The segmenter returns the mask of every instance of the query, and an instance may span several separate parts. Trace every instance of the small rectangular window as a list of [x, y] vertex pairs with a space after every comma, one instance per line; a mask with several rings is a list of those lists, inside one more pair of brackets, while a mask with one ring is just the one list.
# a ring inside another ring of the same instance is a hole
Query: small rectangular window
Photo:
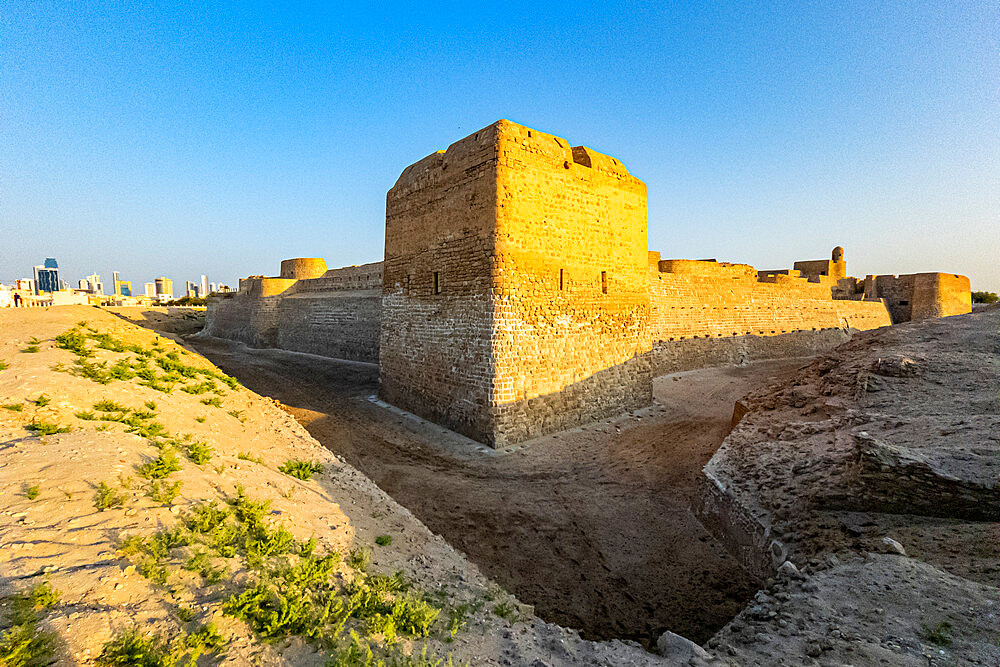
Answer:
[[907, 300], [901, 300], [899, 303], [900, 306], [905, 306], [909, 305], [909, 301]]
[[559, 289], [560, 291], [564, 290], [564, 269], [560, 269], [559, 272]]
[[433, 274], [433, 294], [440, 294], [441, 292], [439, 272], [435, 271]]
[[601, 279], [602, 291], [605, 295], [608, 291], [607, 276], [607, 271], [601, 271]]

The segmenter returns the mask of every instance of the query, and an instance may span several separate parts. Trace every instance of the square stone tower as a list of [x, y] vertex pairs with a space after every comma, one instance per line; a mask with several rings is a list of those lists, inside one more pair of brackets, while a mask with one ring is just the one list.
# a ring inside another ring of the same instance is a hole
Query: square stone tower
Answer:
[[651, 401], [648, 322], [646, 188], [616, 159], [503, 119], [408, 167], [388, 194], [381, 333], [381, 394], [385, 400], [492, 446], [502, 446], [646, 405]]

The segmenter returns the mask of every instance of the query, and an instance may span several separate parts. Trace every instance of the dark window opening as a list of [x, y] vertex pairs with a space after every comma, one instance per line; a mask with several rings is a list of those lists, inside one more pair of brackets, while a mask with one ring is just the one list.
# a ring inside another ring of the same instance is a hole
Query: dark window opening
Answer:
[[559, 289], [560, 291], [564, 290], [564, 269], [560, 269], [559, 272]]
[[602, 292], [606, 295], [608, 291], [607, 276], [607, 272], [602, 270], [601, 277]]
[[433, 274], [433, 294], [440, 294], [441, 290], [439, 272], [435, 271]]
[[899, 303], [900, 306], [905, 306], [909, 305], [909, 301], [907, 300], [901, 300]]

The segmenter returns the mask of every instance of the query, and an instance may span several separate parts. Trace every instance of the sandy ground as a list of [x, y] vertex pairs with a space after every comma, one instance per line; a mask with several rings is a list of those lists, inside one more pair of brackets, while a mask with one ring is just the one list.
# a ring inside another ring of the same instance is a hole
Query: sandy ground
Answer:
[[[122, 341], [174, 352], [185, 364], [213, 371], [213, 367], [197, 354], [99, 309], [75, 306], [44, 309], [6, 309], [0, 312], [0, 407], [0, 597], [47, 580], [62, 595], [57, 605], [43, 614], [40, 627], [58, 633], [58, 664], [92, 664], [107, 640], [132, 627], [173, 640], [209, 621], [216, 623], [225, 638], [224, 664], [323, 664], [326, 654], [300, 639], [264, 642], [243, 623], [221, 612], [225, 600], [252, 576], [241, 559], [214, 557], [227, 571], [220, 583], [208, 584], [183, 567], [191, 549], [182, 546], [169, 552], [166, 584], [158, 584], [138, 573], [135, 562], [119, 549], [125, 538], [172, 527], [196, 504], [214, 500], [224, 504], [242, 486], [252, 498], [270, 501], [269, 523], [284, 526], [300, 541], [316, 536], [318, 553], [345, 553], [360, 545], [371, 550], [370, 572], [392, 573], [400, 568], [416, 590], [437, 596], [447, 608], [471, 603], [464, 627], [450, 644], [438, 629], [427, 639], [398, 643], [405, 652], [427, 647], [432, 655], [452, 654], [459, 665], [659, 665], [663, 660], [623, 642], [594, 643], [532, 616], [531, 610], [494, 586], [479, 570], [352, 466], [316, 442], [294, 419], [267, 400], [241, 387], [218, 389], [222, 407], [203, 404], [201, 396], [177, 390], [166, 393], [141, 385], [134, 379], [101, 384], [55, 369], [73, 367], [74, 354], [55, 345], [54, 338], [81, 321]], [[154, 502], [137, 468], [159, 454], [149, 439], [127, 432], [122, 423], [83, 419], [76, 415], [106, 398], [134, 410], [148, 409], [172, 435], [188, 434], [212, 447], [211, 461], [198, 465], [182, 456], [181, 468], [166, 480], [181, 483], [180, 494], [169, 502]], [[276, 470], [291, 457], [321, 463], [325, 470], [305, 482]], [[123, 497], [122, 505], [101, 511], [95, 507], [96, 487], [103, 481]], [[69, 427], [69, 432], [38, 437], [25, 427], [38, 420]], [[96, 349], [92, 361], [113, 363], [130, 353]], [[493, 610], [500, 602], [508, 605], [521, 620], [506, 621]], [[348, 582], [360, 571], [342, 562], [334, 576]], [[376, 536], [392, 536], [389, 546], [377, 546]], [[216, 658], [203, 656], [198, 665], [218, 664]], [[240, 459], [242, 451], [260, 458], [260, 462]], [[26, 353], [34, 337], [39, 351]]]
[[702, 643], [741, 609], [758, 587], [706, 531], [689, 510], [701, 469], [728, 432], [734, 401], [761, 382], [776, 380], [803, 365], [797, 360], [756, 364], [749, 367], [698, 371], [657, 379], [654, 406], [635, 414], [541, 438], [502, 454], [488, 450], [442, 428], [370, 402], [377, 389], [377, 367], [276, 350], [252, 350], [231, 341], [195, 338], [190, 341], [201, 353], [256, 392], [277, 399], [319, 441], [352, 464], [495, 579], [548, 620], [577, 629], [590, 638], [630, 638], [651, 647], [665, 629]]

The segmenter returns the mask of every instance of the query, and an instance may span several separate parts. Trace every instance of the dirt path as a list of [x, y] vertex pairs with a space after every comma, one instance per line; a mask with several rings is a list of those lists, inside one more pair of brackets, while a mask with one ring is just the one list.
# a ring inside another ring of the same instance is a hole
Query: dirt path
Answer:
[[224, 340], [190, 340], [202, 354], [256, 392], [277, 399], [316, 439], [351, 463], [477, 564], [487, 574], [534, 608], [542, 618], [580, 630], [586, 638], [631, 638], [649, 646], [666, 628], [701, 643], [737, 613], [756, 590], [756, 585], [696, 520], [688, 507], [702, 468], [728, 432], [733, 402], [754, 386], [798, 369], [802, 360], [762, 363], [746, 367], [689, 372], [657, 380], [654, 406], [636, 414], [545, 437], [510, 453], [495, 453], [441, 428], [375, 404], [369, 399], [377, 390], [377, 367], [273, 350], [251, 350]]

